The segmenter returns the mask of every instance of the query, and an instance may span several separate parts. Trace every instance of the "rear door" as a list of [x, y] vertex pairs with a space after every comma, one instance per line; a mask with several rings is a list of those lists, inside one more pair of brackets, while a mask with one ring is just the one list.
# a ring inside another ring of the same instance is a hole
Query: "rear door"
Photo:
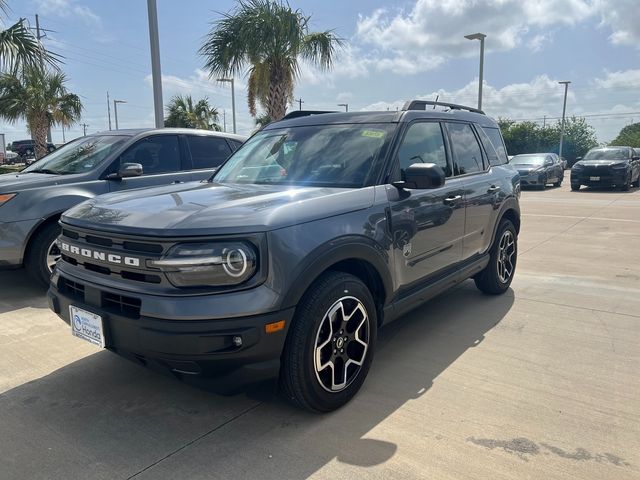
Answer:
[[209, 135], [185, 135], [186, 144], [191, 164], [191, 180], [202, 180], [210, 177], [215, 171], [232, 153], [232, 149], [225, 138]]
[[501, 176], [493, 170], [483, 144], [479, 141], [481, 135], [490, 148], [491, 157], [497, 162], [498, 156], [490, 141], [480, 127], [476, 129], [471, 123], [455, 122], [447, 122], [446, 125], [454, 161], [454, 176], [464, 182], [466, 214], [462, 252], [462, 259], [466, 260], [486, 250], [490, 244], [493, 233], [493, 226], [496, 220], [497, 212], [500, 205]]
[[417, 120], [407, 126], [396, 155], [392, 181], [403, 179], [403, 170], [415, 163], [434, 163], [442, 167], [447, 177], [444, 186], [436, 189], [408, 189], [398, 190], [394, 188], [389, 190], [389, 203], [396, 274], [396, 278], [400, 287], [408, 287], [434, 276], [439, 272], [458, 263], [461, 259], [465, 212], [464, 207], [464, 187], [462, 180], [454, 178], [451, 158], [443, 134], [442, 125], [437, 121], [429, 121]]
[[188, 168], [183, 168], [183, 164], [179, 139], [177, 135], [152, 135], [139, 140], [130, 147], [111, 165], [106, 174], [117, 172], [120, 166], [125, 163], [137, 163], [143, 166], [143, 174], [138, 177], [125, 178], [120, 180], [109, 180], [109, 191], [117, 191], [191, 181], [191, 173]]

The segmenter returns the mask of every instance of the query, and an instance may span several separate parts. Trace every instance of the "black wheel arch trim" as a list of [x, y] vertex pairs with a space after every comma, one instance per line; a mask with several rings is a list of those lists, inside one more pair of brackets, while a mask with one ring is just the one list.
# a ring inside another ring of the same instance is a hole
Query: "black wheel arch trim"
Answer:
[[521, 222], [521, 217], [519, 205], [518, 201], [513, 197], [508, 197], [503, 203], [497, 216], [497, 220], [493, 227], [492, 240], [488, 250], [489, 251], [493, 245], [496, 239], [497, 232], [501, 222], [505, 215], [509, 211], [514, 211], [518, 223], [513, 226], [516, 228], [516, 233], [519, 234]]
[[364, 261], [371, 265], [379, 276], [383, 286], [385, 299], [383, 306], [388, 304], [393, 295], [393, 283], [388, 264], [388, 252], [373, 240], [367, 237], [351, 235], [334, 240], [329, 244], [321, 245], [305, 257], [306, 261], [299, 265], [291, 276], [293, 280], [290, 285], [283, 301], [282, 308], [286, 308], [297, 305], [301, 298], [311, 285], [321, 274], [342, 261], [349, 260]]

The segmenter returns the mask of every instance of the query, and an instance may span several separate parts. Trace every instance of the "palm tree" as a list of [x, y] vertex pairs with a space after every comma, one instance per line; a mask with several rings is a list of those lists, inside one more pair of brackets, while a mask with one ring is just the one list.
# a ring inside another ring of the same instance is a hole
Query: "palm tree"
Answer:
[[[0, 28], [0, 69], [3, 71], [10, 71], [15, 73], [21, 66], [31, 66], [45, 63], [56, 68], [61, 57], [46, 50], [39, 41], [25, 25], [23, 18], [20, 21], [5, 29]], [[7, 14], [7, 6], [5, 0], [0, 0], [0, 11]]]
[[82, 104], [80, 98], [76, 95], [68, 92], [65, 86], [66, 76], [60, 71], [50, 71], [40, 66], [30, 66], [24, 68], [20, 74], [13, 74], [5, 73], [0, 75], [0, 117], [12, 122], [24, 119], [36, 144], [36, 159], [47, 153], [46, 142], [47, 133], [50, 126], [55, 125], [63, 125], [68, 127], [79, 120], [82, 112]]
[[217, 109], [209, 105], [208, 98], [200, 99], [195, 105], [191, 95], [175, 95], [170, 101], [167, 107], [168, 116], [165, 120], [165, 127], [175, 127], [205, 129], [220, 131], [221, 129], [217, 122], [219, 121], [219, 115]]
[[299, 61], [304, 60], [324, 70], [331, 68], [337, 47], [342, 45], [341, 40], [331, 31], [309, 33], [309, 19], [298, 9], [294, 10], [286, 3], [274, 0], [239, 0], [237, 8], [230, 13], [222, 14], [223, 18], [214, 24], [199, 52], [205, 59], [205, 66], [211, 76], [236, 76], [248, 70], [248, 102], [250, 113], [256, 117], [256, 103], [260, 103], [271, 120], [279, 120], [286, 114], [286, 105], [292, 101], [295, 81], [300, 72]]

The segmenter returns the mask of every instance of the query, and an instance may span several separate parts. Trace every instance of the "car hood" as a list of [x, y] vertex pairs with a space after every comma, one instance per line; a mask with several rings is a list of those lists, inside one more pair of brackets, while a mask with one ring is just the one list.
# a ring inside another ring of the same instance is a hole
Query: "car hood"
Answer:
[[52, 185], [57, 185], [67, 183], [72, 183], [77, 180], [78, 174], [68, 175], [56, 175], [40, 173], [8, 173], [6, 174], [0, 174], [0, 193], [19, 191], [23, 189], [34, 188]]
[[514, 166], [514, 167], [519, 173], [523, 173], [527, 174], [532, 172], [536, 170], [541, 170], [544, 168], [541, 166], [527, 166], [521, 165], [523, 166]]
[[575, 166], [577, 165], [584, 166], [611, 166], [621, 164], [627, 164], [627, 161], [623, 160], [612, 160], [601, 159], [597, 160], [582, 160], [573, 165]]
[[228, 234], [266, 231], [350, 212], [372, 206], [374, 198], [374, 188], [351, 189], [339, 188], [222, 184], [204, 182], [192, 183], [157, 187], [101, 196], [87, 201], [65, 212], [62, 217], [63, 222], [81, 227], [128, 234], [163, 236]]

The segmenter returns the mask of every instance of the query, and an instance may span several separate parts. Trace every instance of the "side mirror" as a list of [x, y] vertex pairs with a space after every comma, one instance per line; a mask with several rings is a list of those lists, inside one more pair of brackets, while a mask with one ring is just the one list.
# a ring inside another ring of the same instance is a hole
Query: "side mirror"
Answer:
[[404, 182], [396, 182], [392, 184], [398, 188], [421, 189], [434, 189], [443, 186], [445, 182], [445, 173], [441, 167], [432, 163], [418, 163], [410, 165], [407, 169], [404, 170]]
[[114, 179], [112, 180], [141, 176], [143, 173], [143, 168], [141, 164], [137, 163], [123, 163], [120, 167], [117, 173], [108, 174], [107, 179]]

